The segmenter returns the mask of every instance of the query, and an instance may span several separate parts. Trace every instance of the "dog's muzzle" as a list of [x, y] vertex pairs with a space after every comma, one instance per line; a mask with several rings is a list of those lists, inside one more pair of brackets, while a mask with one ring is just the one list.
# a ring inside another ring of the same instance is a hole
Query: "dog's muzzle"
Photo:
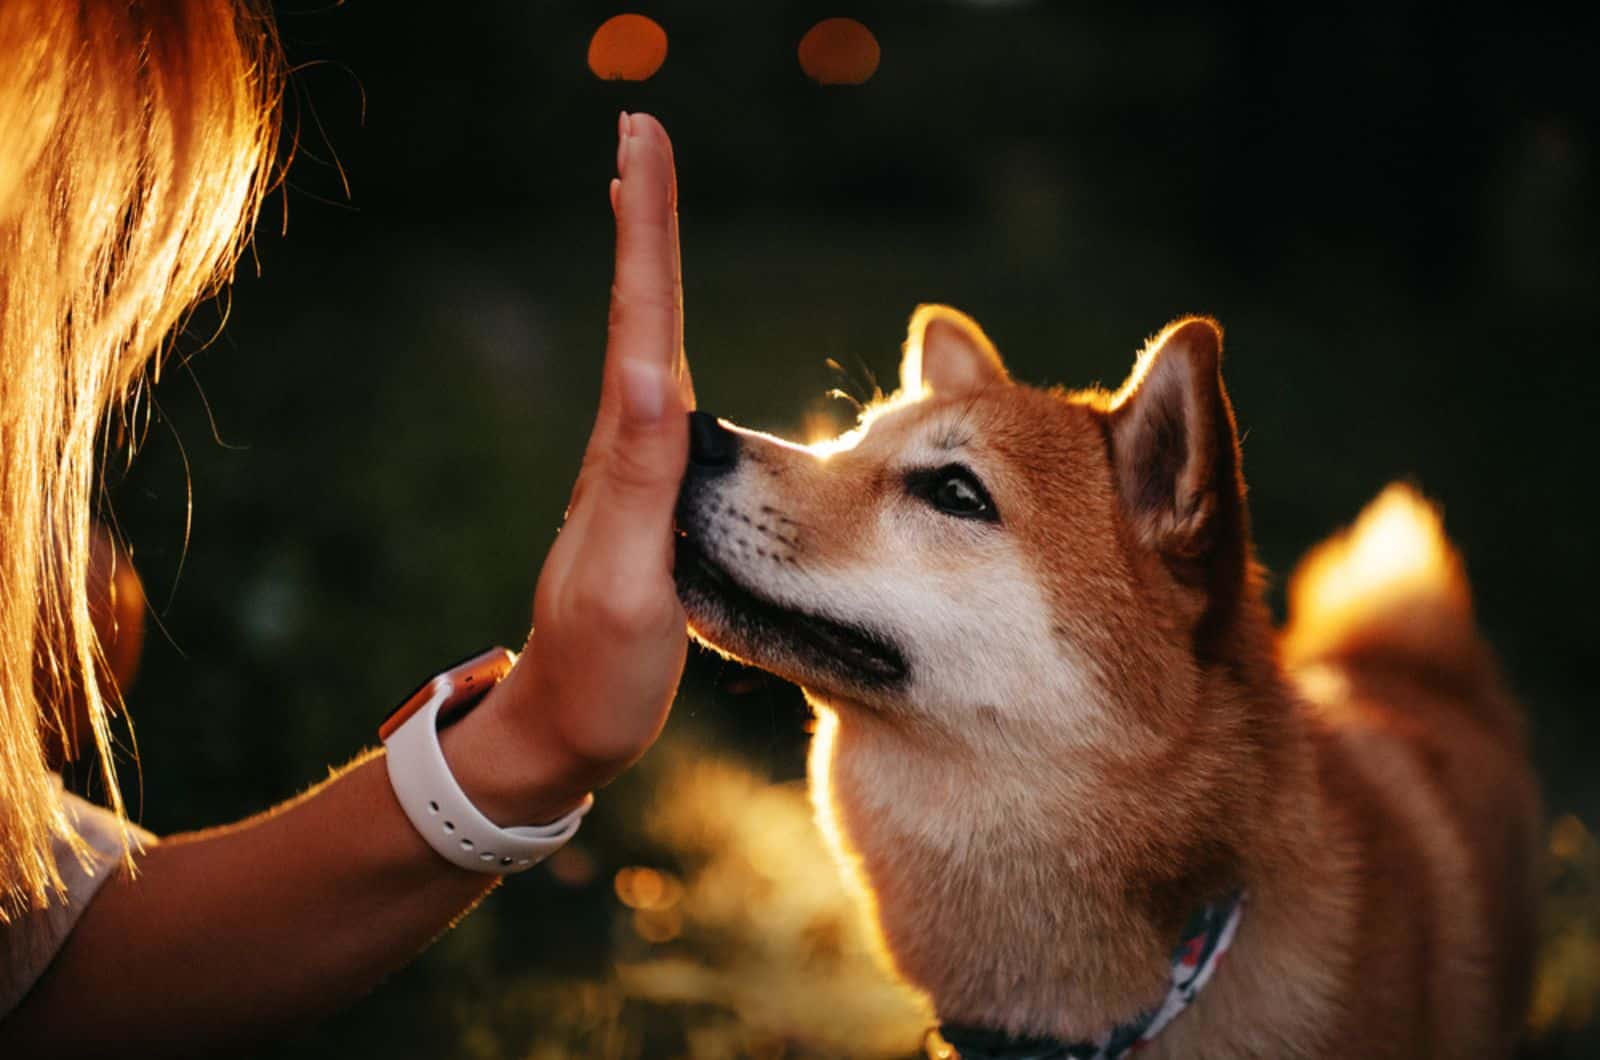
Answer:
[[696, 411], [689, 414], [690, 452], [687, 473], [689, 477], [702, 479], [716, 477], [732, 471], [738, 463], [740, 452], [739, 438], [723, 426], [720, 420], [704, 412]]

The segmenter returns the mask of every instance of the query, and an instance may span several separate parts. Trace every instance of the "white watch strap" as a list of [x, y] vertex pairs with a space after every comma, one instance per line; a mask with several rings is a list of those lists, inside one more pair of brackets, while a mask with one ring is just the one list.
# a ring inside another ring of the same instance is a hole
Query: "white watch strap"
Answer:
[[439, 708], [455, 690], [447, 677], [437, 679], [430, 699], [386, 738], [388, 776], [398, 801], [417, 831], [443, 858], [463, 868], [484, 873], [509, 874], [527, 870], [564, 845], [575, 834], [594, 800], [590, 794], [580, 806], [556, 821], [546, 825], [500, 828], [473, 806], [451, 772], [440, 745], [437, 726]]

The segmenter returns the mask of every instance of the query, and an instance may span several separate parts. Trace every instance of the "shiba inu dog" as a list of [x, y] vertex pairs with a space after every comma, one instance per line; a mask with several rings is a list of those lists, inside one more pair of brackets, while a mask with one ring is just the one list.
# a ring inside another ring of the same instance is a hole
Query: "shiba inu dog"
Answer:
[[858, 883], [895, 969], [930, 996], [951, 1042], [966, 1056], [1116, 1056], [1136, 1046], [1157, 1057], [1455, 1057], [1508, 1055], [1521, 1028], [1530, 962], [1538, 794], [1524, 753], [1521, 717], [1474, 625], [1463, 570], [1432, 509], [1407, 487], [1390, 486], [1344, 534], [1319, 546], [1292, 580], [1288, 627], [1273, 629], [1252, 550], [1234, 415], [1220, 376], [1221, 329], [1207, 318], [1180, 319], [1149, 343], [1119, 391], [1050, 392], [1014, 382], [978, 325], [948, 306], [922, 306], [912, 318], [898, 390], [837, 441], [808, 449], [694, 414], [691, 466], [681, 493], [676, 577], [694, 634], [707, 645], [802, 685], [819, 718], [809, 769], [817, 816], [848, 875]]

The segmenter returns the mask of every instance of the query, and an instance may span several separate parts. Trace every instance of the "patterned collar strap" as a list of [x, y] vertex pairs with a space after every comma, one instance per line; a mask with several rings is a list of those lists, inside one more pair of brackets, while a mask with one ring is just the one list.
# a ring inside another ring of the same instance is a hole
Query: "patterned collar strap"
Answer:
[[1201, 907], [1191, 918], [1172, 957], [1171, 979], [1167, 993], [1161, 1003], [1093, 1040], [1072, 1042], [1049, 1038], [1015, 1038], [1000, 1032], [948, 1024], [940, 1026], [940, 1036], [959, 1053], [962, 1060], [1119, 1060], [1142, 1043], [1152, 1040], [1189, 1004], [1208, 981], [1235, 937], [1242, 911], [1243, 894], [1239, 893]]

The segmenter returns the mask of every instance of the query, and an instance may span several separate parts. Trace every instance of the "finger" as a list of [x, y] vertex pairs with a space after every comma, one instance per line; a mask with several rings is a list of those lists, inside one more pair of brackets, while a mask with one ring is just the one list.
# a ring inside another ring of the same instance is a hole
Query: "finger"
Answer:
[[680, 358], [680, 366], [678, 380], [680, 395], [680, 399], [687, 410], [694, 410], [697, 406], [697, 399], [695, 394], [689, 362], [685, 352]]
[[618, 380], [622, 408], [610, 452], [581, 498], [575, 516], [583, 519], [582, 559], [577, 563], [585, 569], [610, 572], [620, 585], [656, 585], [671, 594], [673, 513], [688, 457], [688, 422], [676, 382], [664, 366], [644, 360], [622, 362]]
[[689, 363], [685, 349], [681, 241], [679, 228], [678, 197], [676, 174], [675, 155], [670, 139], [662, 129], [662, 139], [665, 147], [669, 169], [672, 209], [670, 217], [670, 235], [678, 296], [677, 340], [677, 356], [674, 368], [679, 384], [681, 398], [686, 408], [693, 411], [697, 406]]
[[681, 359], [682, 341], [681, 283], [675, 220], [676, 195], [670, 142], [660, 124], [648, 115], [623, 115], [619, 120], [618, 168], [621, 175], [611, 193], [617, 226], [617, 247], [601, 398], [588, 453], [601, 459], [609, 451], [619, 412], [616, 379], [619, 360], [638, 356], [675, 369]]
[[682, 294], [676, 213], [676, 188], [672, 149], [666, 131], [648, 114], [629, 115], [629, 132], [620, 151], [622, 184], [618, 196], [618, 239], [610, 352], [655, 358], [664, 368], [677, 369], [682, 347]]

